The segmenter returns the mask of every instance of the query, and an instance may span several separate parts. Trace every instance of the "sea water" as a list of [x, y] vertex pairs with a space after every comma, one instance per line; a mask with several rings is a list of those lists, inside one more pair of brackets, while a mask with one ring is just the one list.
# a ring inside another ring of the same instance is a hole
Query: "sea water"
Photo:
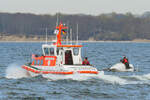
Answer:
[[[80, 74], [68, 75], [40, 75], [36, 77], [32, 77], [24, 70], [20, 67], [25, 63], [31, 61], [31, 55], [34, 53], [39, 55], [42, 53], [41, 48], [42, 43], [16, 43], [2, 42], [0, 45], [0, 100], [20, 100], [24, 99], [39, 100], [80, 100], [135, 100], [149, 100], [150, 96], [150, 43], [134, 43], [130, 42], [126, 43], [114, 42], [104, 42], [86, 43], [82, 43], [84, 47], [82, 56], [84, 57], [87, 56], [91, 64], [95, 66], [99, 71], [99, 75], [93, 75], [85, 74], [84, 76]], [[103, 69], [108, 68], [117, 63], [118, 63], [123, 55], [126, 55], [128, 58], [130, 63], [134, 65], [134, 67], [139, 71], [131, 72], [112, 72], [100, 71]]]

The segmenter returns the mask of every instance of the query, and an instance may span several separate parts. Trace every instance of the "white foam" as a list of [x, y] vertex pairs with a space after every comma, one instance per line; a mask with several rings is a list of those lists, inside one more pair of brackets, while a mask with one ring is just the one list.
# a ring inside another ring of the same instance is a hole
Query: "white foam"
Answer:
[[150, 72], [149, 74], [139, 75], [134, 75], [130, 77], [132, 77], [142, 81], [145, 81], [150, 80]]
[[103, 71], [100, 71], [98, 75], [96, 74], [80, 74], [76, 73], [71, 75], [54, 75], [50, 74], [42, 75], [44, 78], [48, 78], [50, 80], [60, 80], [69, 79], [73, 80], [82, 81], [87, 80], [93, 78], [98, 78], [100, 74], [101, 75], [105, 74], [104, 73]]
[[[149, 84], [150, 84], [150, 72], [149, 74], [139, 75], [126, 76], [126, 78], [121, 77], [123, 76], [118, 77], [120, 76], [108, 75], [102, 75], [98, 77], [101, 79], [102, 79], [107, 82], [114, 84], [116, 84], [116, 83], [121, 85], [132, 84], [146, 84], [144, 83]], [[138, 80], [132, 80], [132, 78], [136, 78]]]
[[108, 83], [117, 84], [123, 85], [128, 84], [127, 80], [123, 79], [118, 76], [110, 75], [102, 75], [98, 77]]
[[29, 77], [29, 75], [27, 71], [21, 68], [21, 65], [14, 63], [12, 64], [11, 64], [7, 67], [6, 72], [6, 76], [4, 77], [9, 78], [17, 79], [25, 77]]
[[78, 73], [71, 75], [54, 75], [50, 74], [42, 75], [43, 77], [48, 79], [50, 81], [54, 81], [68, 79], [80, 81], [83, 81], [88, 80], [92, 78], [99, 79], [105, 81], [107, 83], [118, 84], [122, 85], [129, 84], [135, 84], [135, 83], [127, 81], [127, 80], [122, 78], [118, 76], [110, 75], [104, 75], [104, 72], [103, 71], [99, 71], [99, 74], [76, 74]]
[[[80, 74], [66, 75], [56, 75], [48, 74], [42, 75], [43, 77], [48, 79], [50, 81], [54, 81], [68, 79], [80, 81], [90, 80], [88, 79], [94, 78], [102, 80], [106, 82], [106, 83], [117, 84], [121, 85], [132, 84], [140, 84], [145, 82], [139, 81], [130, 81], [122, 77], [113, 75], [104, 75], [104, 72], [103, 71], [99, 71], [99, 74], [95, 75], [97, 74]], [[128, 78], [132, 78], [134, 76], [130, 77], [132, 76], [128, 76]], [[149, 73], [149, 75], [145, 75], [146, 77], [148, 76], [149, 78], [150, 74]], [[139, 77], [141, 77], [140, 75]]]
[[[94, 78], [102, 80], [107, 83], [116, 84], [122, 85], [133, 84], [143, 84], [147, 83], [145, 84], [150, 84], [150, 73], [148, 74], [140, 75], [124, 76], [107, 75], [106, 74], [105, 76], [103, 71], [99, 71], [99, 74], [96, 75], [95, 73], [95, 75], [91, 74], [81, 74], [65, 75], [54, 75], [46, 74], [48, 75], [43, 75], [43, 77], [49, 79], [47, 80], [53, 81], [67, 79], [75, 80], [80, 81], [88, 80], [92, 78]], [[135, 78], [138, 80], [133, 80], [133, 78]]]

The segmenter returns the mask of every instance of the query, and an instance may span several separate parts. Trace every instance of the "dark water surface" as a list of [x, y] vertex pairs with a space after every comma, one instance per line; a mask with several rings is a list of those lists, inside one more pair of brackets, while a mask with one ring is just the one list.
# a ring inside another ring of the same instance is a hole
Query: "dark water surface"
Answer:
[[[85, 47], [83, 51], [83, 56], [88, 56], [91, 63], [99, 70], [110, 67], [114, 64], [118, 63], [121, 57], [125, 54], [129, 59], [130, 63], [134, 65], [135, 68], [139, 70], [138, 72], [103, 72], [105, 73], [94, 76], [87, 75], [83, 76], [78, 75], [64, 76], [55, 75], [49, 76], [28, 77], [24, 77], [24, 70], [20, 69], [21, 65], [25, 63], [30, 61], [30, 57], [32, 53], [41, 54], [41, 47], [42, 43], [0, 43], [0, 99], [3, 100], [44, 100], [73, 100], [149, 100], [150, 98], [150, 43], [109, 43], [101, 42], [99, 43], [82, 43]], [[5, 77], [12, 76], [12, 78], [7, 78]]]

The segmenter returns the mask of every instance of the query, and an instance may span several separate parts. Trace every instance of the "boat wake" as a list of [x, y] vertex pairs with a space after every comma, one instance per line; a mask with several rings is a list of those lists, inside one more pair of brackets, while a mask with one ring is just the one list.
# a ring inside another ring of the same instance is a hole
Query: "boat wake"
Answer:
[[106, 74], [105, 76], [103, 71], [99, 71], [99, 74], [95, 75], [87, 74], [82, 75], [82, 74], [64, 75], [54, 75], [46, 74], [48, 75], [43, 75], [43, 77], [48, 79], [50, 81], [64, 80], [68, 79], [73, 80], [82, 81], [89, 80], [93, 78], [97, 80], [101, 80], [107, 83], [116, 84], [122, 85], [133, 84], [150, 84], [150, 74], [140, 75], [124, 76], [107, 75]]
[[[72, 80], [83, 81], [93, 79], [93, 78], [97, 80], [101, 80], [107, 83], [116, 84], [124, 85], [129, 84], [150, 84], [150, 73], [142, 75], [138, 75], [126, 76], [122, 76], [110, 75], [106, 75], [105, 76], [104, 71], [99, 71], [99, 74], [80, 74], [76, 73], [72, 75], [63, 75], [47, 74], [43, 74], [42, 77], [45, 78], [50, 81], [65, 80], [70, 79], [68, 80]], [[21, 68], [21, 64], [14, 64], [16, 63], [9, 65], [6, 70], [6, 76], [4, 77], [11, 79], [9, 78], [13, 79], [16, 79], [32, 77], [27, 71]]]
[[99, 79], [101, 79], [108, 83], [117, 84], [121, 85], [134, 84], [150, 84], [150, 72], [149, 74], [139, 75], [126, 76], [122, 76], [108, 75], [103, 75], [99, 76]]
[[70, 75], [53, 75], [55, 74], [51, 75], [53, 74], [48, 74], [42, 75], [43, 77], [49, 79], [51, 81], [61, 80], [68, 79], [80, 81], [83, 81], [88, 80], [94, 78], [98, 78], [99, 76], [104, 75], [104, 71], [99, 71], [99, 74], [81, 74], [77, 73]]

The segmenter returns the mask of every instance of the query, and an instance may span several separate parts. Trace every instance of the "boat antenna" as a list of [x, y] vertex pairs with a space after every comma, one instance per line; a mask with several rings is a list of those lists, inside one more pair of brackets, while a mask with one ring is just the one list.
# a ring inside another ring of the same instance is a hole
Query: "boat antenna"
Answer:
[[70, 40], [72, 46], [72, 27], [70, 30]]
[[[56, 28], [59, 24], [59, 13], [56, 13], [57, 18], [56, 21]], [[57, 35], [56, 37], [56, 42], [57, 40]], [[56, 34], [57, 34], [57, 33], [56, 32]]]
[[[66, 35], [67, 33], [66, 38], [66, 42], [68, 45], [68, 37], [69, 33], [68, 30], [70, 29], [67, 28], [67, 32]], [[68, 27], [69, 26], [69, 22], [67, 22], [67, 27]]]
[[47, 43], [47, 27], [46, 29], [46, 45]]
[[78, 43], [78, 22], [77, 24], [77, 45]]
[[84, 48], [84, 57], [87, 57], [87, 50], [85, 49], [87, 49], [85, 45]]
[[56, 21], [56, 28], [58, 26], [59, 22], [59, 13], [56, 13], [57, 18]]

